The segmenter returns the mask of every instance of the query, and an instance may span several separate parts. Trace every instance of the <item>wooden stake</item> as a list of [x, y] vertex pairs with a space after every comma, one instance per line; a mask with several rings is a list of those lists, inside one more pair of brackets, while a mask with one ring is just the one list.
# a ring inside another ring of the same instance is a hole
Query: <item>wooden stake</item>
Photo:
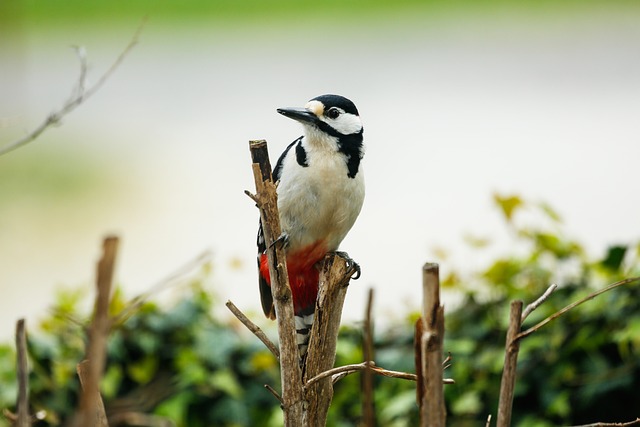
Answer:
[[256, 194], [252, 197], [258, 205], [267, 249], [271, 282], [271, 287], [278, 325], [283, 409], [285, 427], [297, 427], [302, 426], [303, 414], [303, 387], [296, 336], [292, 295], [288, 280], [285, 252], [282, 244], [274, 243], [282, 234], [280, 225], [277, 198], [276, 186], [273, 181], [266, 140], [254, 140], [249, 142], [249, 146], [253, 163], [252, 167], [256, 189]]
[[[329, 253], [325, 257], [320, 275], [318, 296], [316, 304], [313, 326], [311, 330], [305, 365], [305, 382], [323, 372], [332, 369], [335, 362], [337, 340], [343, 306], [350, 278], [356, 272], [347, 260], [337, 253]], [[305, 390], [304, 398], [307, 404], [303, 425], [307, 427], [325, 427], [328, 410], [333, 396], [333, 384], [329, 376], [315, 382]]]
[[29, 385], [28, 374], [27, 347], [26, 340], [25, 319], [19, 319], [16, 325], [16, 338], [17, 360], [18, 397], [17, 400], [17, 418], [14, 424], [15, 427], [30, 427], [32, 424], [29, 412], [29, 404], [28, 389]]
[[523, 301], [512, 301], [510, 311], [510, 320], [506, 338], [505, 351], [505, 358], [500, 391], [497, 419], [497, 427], [508, 427], [511, 425], [512, 405], [516, 380], [516, 371], [519, 348], [519, 340], [516, 338], [521, 329], [521, 324], [523, 305]]
[[97, 293], [95, 301], [94, 314], [89, 330], [88, 343], [86, 354], [87, 367], [79, 365], [79, 374], [87, 373], [81, 376], [81, 381], [83, 385], [83, 391], [80, 396], [80, 401], [73, 425], [77, 427], [96, 426], [104, 427], [108, 426], [100, 395], [99, 386], [104, 370], [106, 360], [107, 338], [110, 332], [111, 322], [108, 311], [113, 280], [115, 263], [119, 239], [114, 236], [107, 236], [103, 242], [103, 254], [97, 265], [97, 276], [96, 283]]
[[424, 331], [421, 339], [422, 353], [422, 375], [424, 376], [425, 392], [422, 397], [423, 401], [421, 407], [421, 425], [431, 427], [444, 427], [446, 422], [446, 412], [444, 400], [443, 379], [443, 351], [442, 347], [444, 335], [444, 309], [440, 302], [439, 265], [432, 263], [426, 263], [423, 268], [423, 295], [424, 299], [423, 312]]
[[[363, 394], [362, 409], [363, 416], [362, 425], [365, 427], [376, 427], [376, 420], [374, 394], [374, 374], [371, 369], [367, 369], [362, 372], [362, 390]], [[364, 361], [371, 361], [375, 360], [374, 349], [374, 343], [372, 313], [374, 291], [372, 287], [369, 290], [365, 315], [364, 324], [363, 349]]]

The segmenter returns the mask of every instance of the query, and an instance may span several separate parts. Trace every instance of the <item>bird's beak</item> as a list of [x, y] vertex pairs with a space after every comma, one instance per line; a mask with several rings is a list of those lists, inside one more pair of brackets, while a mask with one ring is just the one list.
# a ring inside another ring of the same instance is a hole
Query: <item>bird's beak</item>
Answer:
[[301, 108], [278, 108], [277, 112], [287, 117], [303, 123], [316, 124], [319, 120], [317, 116], [314, 113], [307, 109]]

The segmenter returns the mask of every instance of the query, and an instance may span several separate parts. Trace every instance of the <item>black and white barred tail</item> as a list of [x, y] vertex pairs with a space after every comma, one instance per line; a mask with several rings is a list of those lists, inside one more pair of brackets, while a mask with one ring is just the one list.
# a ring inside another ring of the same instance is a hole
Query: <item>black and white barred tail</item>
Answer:
[[294, 316], [296, 332], [297, 343], [300, 356], [302, 358], [306, 355], [310, 336], [310, 334], [314, 319], [314, 313], [306, 315], [296, 315]]

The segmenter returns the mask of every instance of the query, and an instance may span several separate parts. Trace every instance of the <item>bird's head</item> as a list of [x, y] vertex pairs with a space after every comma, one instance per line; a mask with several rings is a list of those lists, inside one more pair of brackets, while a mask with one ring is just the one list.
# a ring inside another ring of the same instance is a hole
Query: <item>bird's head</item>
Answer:
[[362, 134], [363, 128], [357, 109], [353, 102], [346, 98], [338, 95], [322, 95], [312, 99], [306, 104], [304, 108], [280, 108], [277, 110], [280, 114], [298, 121], [304, 125], [307, 131], [314, 133], [320, 131], [333, 137], [339, 138], [346, 136], [358, 134]]

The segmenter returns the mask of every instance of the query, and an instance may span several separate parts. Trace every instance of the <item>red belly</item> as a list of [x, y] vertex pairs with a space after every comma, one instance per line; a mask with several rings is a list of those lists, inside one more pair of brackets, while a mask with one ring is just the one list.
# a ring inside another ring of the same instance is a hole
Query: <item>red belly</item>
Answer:
[[[323, 259], [327, 252], [326, 244], [322, 241], [319, 241], [295, 251], [287, 250], [287, 265], [289, 281], [291, 287], [294, 307], [294, 313], [299, 314], [306, 312], [313, 311], [318, 291], [319, 272], [317, 263]], [[270, 285], [270, 279], [267, 255], [263, 254], [260, 261], [260, 273]]]

